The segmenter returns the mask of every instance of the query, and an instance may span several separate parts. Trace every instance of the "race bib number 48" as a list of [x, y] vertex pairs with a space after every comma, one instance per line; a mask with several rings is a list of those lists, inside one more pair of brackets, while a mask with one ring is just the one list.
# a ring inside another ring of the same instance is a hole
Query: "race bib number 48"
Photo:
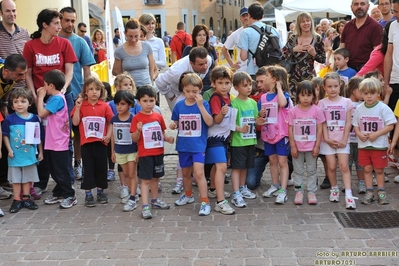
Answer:
[[144, 148], [146, 149], [150, 149], [164, 147], [164, 138], [161, 126], [158, 122], [151, 122], [153, 123], [148, 123], [143, 125], [142, 130], [142, 132], [144, 140]]

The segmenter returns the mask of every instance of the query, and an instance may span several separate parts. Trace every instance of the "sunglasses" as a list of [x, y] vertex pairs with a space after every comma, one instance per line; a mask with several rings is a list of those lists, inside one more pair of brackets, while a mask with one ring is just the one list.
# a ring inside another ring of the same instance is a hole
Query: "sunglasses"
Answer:
[[82, 33], [86, 33], [87, 31], [88, 30], [83, 30], [79, 29]]

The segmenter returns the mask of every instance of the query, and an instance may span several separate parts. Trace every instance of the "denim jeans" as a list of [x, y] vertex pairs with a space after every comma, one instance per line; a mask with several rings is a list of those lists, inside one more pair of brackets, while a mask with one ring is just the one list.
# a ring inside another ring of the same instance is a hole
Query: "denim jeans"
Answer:
[[246, 183], [247, 186], [250, 190], [254, 189], [260, 185], [261, 179], [263, 175], [263, 173], [269, 160], [268, 156], [265, 155], [264, 150], [257, 148], [255, 148], [255, 154], [254, 167], [247, 170]]
[[[70, 160], [68, 165], [70, 165], [70, 167], [68, 167], [68, 171], [71, 178], [71, 184], [74, 184], [75, 182], [73, 167], [72, 168], [73, 149], [72, 136], [71, 134], [69, 141], [68, 148], [69, 146], [69, 155], [68, 159]], [[70, 124], [70, 131], [72, 134], [72, 120], [70, 116], [72, 110], [74, 106], [74, 101], [73, 97], [72, 92], [65, 94], [65, 99], [67, 104], [69, 120]]]

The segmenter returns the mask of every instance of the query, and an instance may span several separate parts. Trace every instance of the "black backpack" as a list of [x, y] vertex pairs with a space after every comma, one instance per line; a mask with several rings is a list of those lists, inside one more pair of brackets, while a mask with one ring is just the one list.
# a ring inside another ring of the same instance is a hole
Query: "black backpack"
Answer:
[[251, 25], [251, 27], [257, 31], [260, 35], [260, 37], [255, 54], [250, 51], [248, 51], [252, 54], [256, 64], [259, 67], [270, 65], [281, 64], [283, 57], [280, 47], [279, 42], [279, 38], [277, 35], [273, 34], [271, 30], [271, 26], [267, 25], [265, 30], [260, 29], [257, 25]]
[[186, 39], [187, 33], [185, 33], [184, 37], [184, 41], [176, 35], [175, 35], [179, 40], [182, 44], [182, 48], [179, 54], [180, 56], [181, 57], [182, 57], [184, 49], [185, 49], [187, 45], [186, 44]]

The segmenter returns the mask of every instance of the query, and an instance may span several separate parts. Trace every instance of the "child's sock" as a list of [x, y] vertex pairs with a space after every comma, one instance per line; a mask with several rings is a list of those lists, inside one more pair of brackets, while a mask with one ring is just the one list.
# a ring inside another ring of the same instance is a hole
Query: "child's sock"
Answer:
[[149, 207], [149, 204], [143, 204], [142, 207], [142, 209], [146, 209], [144, 208]]
[[101, 188], [97, 188], [97, 194], [103, 193], [103, 189]]
[[331, 189], [334, 190], [338, 190], [338, 186], [332, 186]]
[[214, 192], [216, 189], [217, 188], [209, 188], [209, 191]]
[[353, 197], [352, 192], [352, 190], [350, 189], [345, 189], [345, 197]]
[[91, 196], [92, 196], [92, 194], [91, 189], [90, 191], [86, 191], [86, 193], [85, 191], [86, 197]]
[[378, 191], [385, 191], [385, 187], [381, 188], [378, 188]]
[[28, 195], [23, 195], [22, 199], [25, 200], [29, 200], [30, 196]]
[[239, 186], [239, 191], [243, 190], [244, 188], [244, 186]]
[[130, 195], [129, 199], [135, 201], [135, 195]]
[[363, 180], [359, 180], [359, 184], [362, 184], [363, 183], [364, 185], [365, 181]]
[[238, 196], [242, 194], [238, 191], [240, 190], [235, 191], [233, 192], [233, 196]]
[[208, 197], [204, 197], [206, 198], [202, 198], [201, 197], [200, 202], [206, 202], [204, 203], [209, 204], [209, 201]]
[[226, 199], [219, 201], [217, 201], [217, 205], [218, 204], [224, 201]]
[[151, 203], [155, 203], [157, 200], [157, 198], [153, 199], [151, 199]]
[[192, 197], [192, 190], [188, 191], [185, 191], [185, 195], [188, 197]]
[[280, 187], [282, 186], [278, 183], [276, 184], [274, 184], [272, 185], [278, 189], [282, 188]]

